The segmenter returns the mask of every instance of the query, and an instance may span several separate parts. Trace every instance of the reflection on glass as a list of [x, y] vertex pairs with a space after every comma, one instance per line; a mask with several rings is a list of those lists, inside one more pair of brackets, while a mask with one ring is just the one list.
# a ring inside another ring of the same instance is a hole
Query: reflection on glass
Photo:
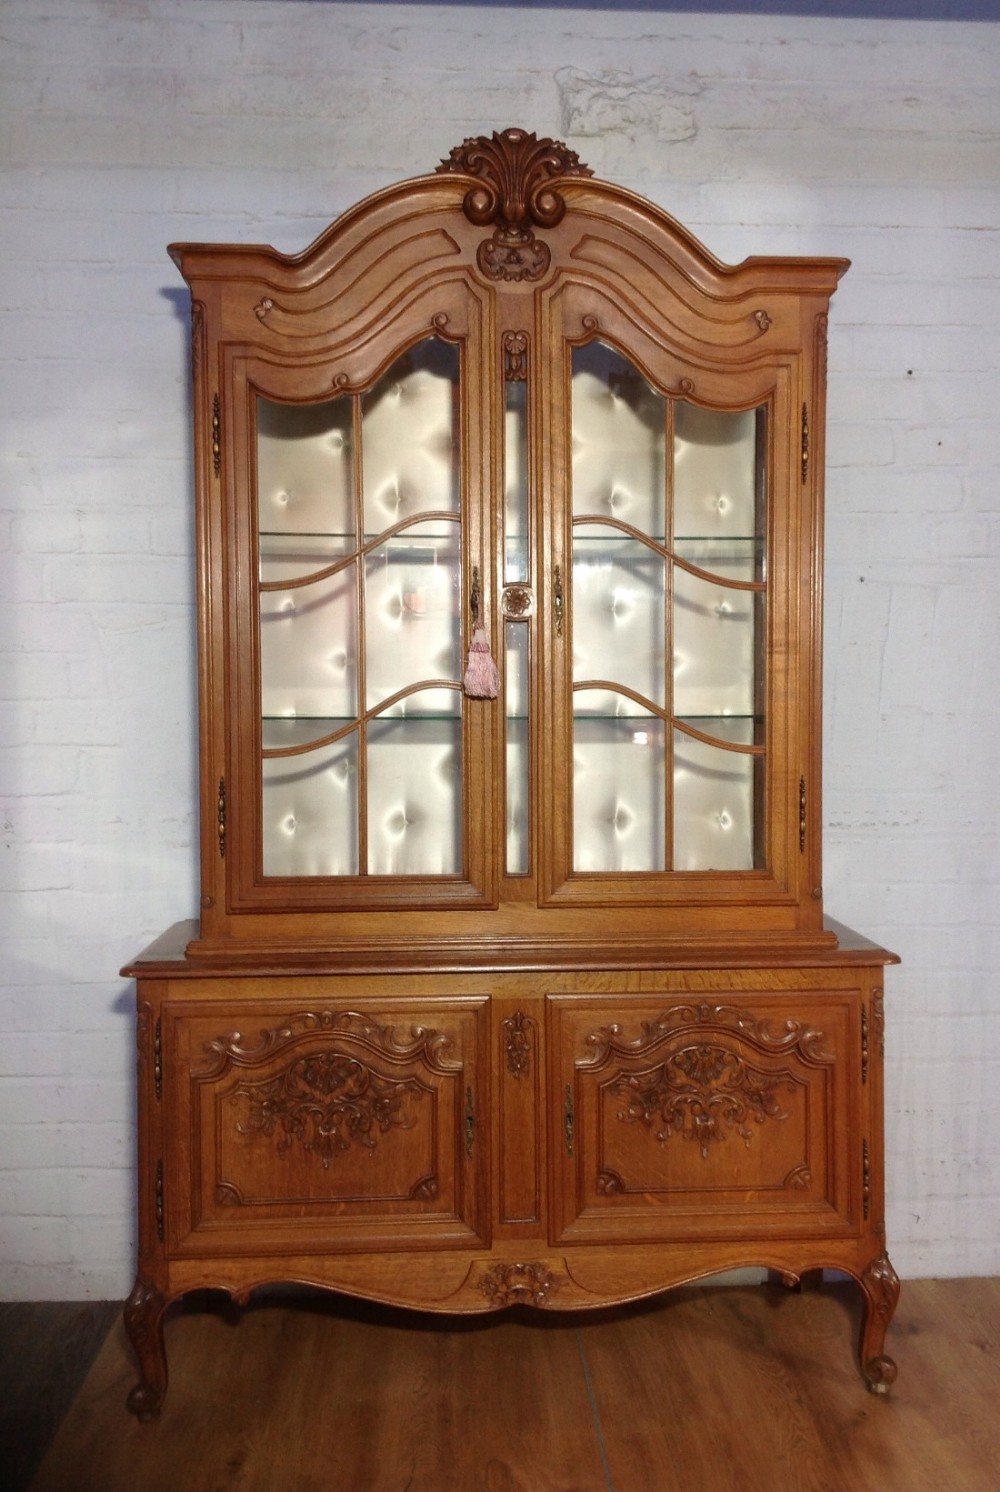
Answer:
[[[759, 839], [763, 742], [766, 518], [764, 410], [716, 411], [661, 395], [620, 353], [597, 342], [572, 350], [573, 586], [572, 592], [574, 805], [573, 862], [577, 871], [748, 870], [764, 864], [765, 846]], [[688, 723], [705, 741], [672, 727]]]
[[[353, 733], [330, 745], [293, 757], [265, 758], [262, 765], [263, 869], [266, 876], [341, 876], [358, 874], [357, 735]], [[277, 744], [295, 744], [286, 740]]]
[[367, 706], [373, 708], [398, 691], [427, 679], [457, 679], [460, 667], [459, 595], [461, 579], [458, 527], [451, 525], [451, 532], [442, 539], [426, 533], [423, 524], [370, 550], [365, 565], [366, 688]]
[[505, 691], [506, 695], [506, 870], [509, 875], [524, 875], [530, 871], [529, 813], [530, 809], [530, 776], [528, 710], [529, 670], [529, 628], [522, 622], [508, 622], [505, 627], [506, 641]]
[[[257, 399], [257, 468], [260, 568], [259, 643], [263, 762], [264, 875], [453, 875], [462, 872], [462, 706], [460, 693], [462, 556], [459, 426], [456, 420], [460, 364], [459, 348], [430, 337], [401, 356], [369, 393], [302, 406]], [[361, 491], [355, 489], [355, 468], [362, 470]]]

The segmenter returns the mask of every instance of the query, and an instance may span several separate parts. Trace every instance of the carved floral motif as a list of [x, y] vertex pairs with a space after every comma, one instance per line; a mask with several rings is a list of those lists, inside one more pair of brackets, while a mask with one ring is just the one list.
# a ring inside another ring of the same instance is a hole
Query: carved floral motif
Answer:
[[632, 1040], [625, 1039], [621, 1026], [616, 1023], [589, 1034], [586, 1041], [591, 1053], [590, 1065], [601, 1066], [613, 1056], [642, 1056], [668, 1037], [693, 1027], [706, 1026], [732, 1033], [756, 1046], [764, 1052], [776, 1054], [794, 1053], [807, 1062], [828, 1064], [834, 1059], [825, 1049], [825, 1035], [796, 1020], [787, 1019], [776, 1027], [743, 1009], [733, 1006], [700, 1003], [674, 1006], [662, 1013], [655, 1021], [641, 1021], [638, 1036]]
[[751, 1121], [762, 1124], [768, 1119], [782, 1120], [789, 1117], [776, 1098], [776, 1089], [792, 1085], [787, 1078], [762, 1073], [725, 1047], [700, 1044], [677, 1051], [658, 1067], [643, 1074], [623, 1075], [613, 1086], [613, 1092], [627, 1104], [616, 1116], [624, 1123], [641, 1123], [655, 1130], [655, 1138], [663, 1145], [675, 1133], [698, 1144], [702, 1157], [707, 1159], [712, 1143], [725, 1141], [734, 1130], [749, 1148], [752, 1138]]
[[530, 587], [517, 583], [504, 587], [501, 596], [501, 610], [505, 618], [521, 619], [531, 615], [534, 608], [534, 594]]
[[248, 1100], [250, 1115], [236, 1126], [240, 1133], [271, 1136], [280, 1131], [277, 1149], [281, 1155], [298, 1142], [306, 1152], [318, 1152], [325, 1170], [334, 1158], [356, 1144], [372, 1152], [377, 1148], [377, 1135], [414, 1127], [407, 1099], [419, 1099], [425, 1091], [415, 1078], [389, 1079], [355, 1058], [332, 1048], [303, 1055], [273, 1078], [254, 1083], [244, 1082], [235, 1088], [231, 1101]]
[[537, 280], [547, 271], [551, 257], [548, 246], [535, 237], [533, 227], [553, 228], [565, 214], [565, 201], [553, 183], [563, 176], [588, 177], [593, 174], [564, 143], [513, 128], [488, 136], [468, 138], [438, 165], [438, 172], [452, 172], [477, 177], [477, 184], [468, 191], [462, 204], [467, 218], [477, 226], [495, 225], [492, 237], [480, 244], [476, 258], [482, 273], [492, 280]]
[[479, 1287], [495, 1308], [502, 1308], [517, 1305], [545, 1306], [551, 1294], [557, 1286], [554, 1275], [541, 1263], [497, 1263], [487, 1270], [479, 1281]]
[[884, 1002], [884, 991], [880, 988], [873, 990], [872, 1001], [872, 1010], [874, 1027], [879, 1049], [879, 1056], [884, 1058], [885, 1050], [884, 1041], [885, 1025]]
[[534, 1022], [532, 1018], [519, 1011], [502, 1023], [505, 1036], [505, 1050], [508, 1069], [515, 1078], [520, 1078], [530, 1072]]
[[406, 1062], [420, 1060], [435, 1071], [447, 1071], [445, 1056], [452, 1044], [449, 1035], [419, 1026], [411, 1026], [408, 1039], [392, 1028], [379, 1025], [363, 1015], [352, 1011], [326, 1011], [307, 1011], [291, 1016], [280, 1026], [260, 1030], [256, 1042], [247, 1041], [240, 1031], [229, 1032], [203, 1045], [209, 1063], [197, 1073], [200, 1078], [217, 1078], [233, 1065], [245, 1067], [259, 1066], [288, 1046], [297, 1042], [304, 1036], [323, 1033], [339, 1035], [384, 1054], [389, 1060]]
[[507, 331], [503, 337], [504, 367], [504, 379], [510, 382], [524, 382], [527, 378], [528, 352], [528, 334], [523, 331]]

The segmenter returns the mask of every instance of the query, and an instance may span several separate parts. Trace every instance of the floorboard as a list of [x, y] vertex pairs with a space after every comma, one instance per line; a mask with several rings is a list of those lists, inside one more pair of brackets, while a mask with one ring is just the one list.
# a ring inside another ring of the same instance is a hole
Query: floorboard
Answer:
[[6, 1492], [20, 1492], [28, 1483], [84, 1380], [122, 1306], [115, 1302], [0, 1302], [0, 1473]]
[[528, 1314], [447, 1322], [323, 1297], [257, 1300], [243, 1313], [217, 1306], [182, 1309], [167, 1322], [171, 1385], [160, 1420], [139, 1425], [123, 1407], [135, 1374], [120, 1321], [116, 1323], [42, 1464], [33, 1492], [321, 1492], [665, 1492], [995, 1492], [1000, 1485], [1000, 1280], [906, 1281], [888, 1345], [901, 1370], [890, 1396], [868, 1394], [854, 1363], [860, 1294], [852, 1284], [791, 1293], [776, 1285], [681, 1290], [654, 1303], [588, 1317]]

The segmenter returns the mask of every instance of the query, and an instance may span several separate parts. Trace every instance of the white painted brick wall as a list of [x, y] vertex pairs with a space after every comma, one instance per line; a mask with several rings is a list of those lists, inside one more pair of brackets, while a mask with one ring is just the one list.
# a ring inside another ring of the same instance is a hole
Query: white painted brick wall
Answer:
[[600, 175], [623, 181], [665, 205], [725, 260], [759, 252], [846, 254], [854, 259], [831, 316], [827, 619], [826, 887], [829, 910], [904, 954], [888, 983], [889, 1238], [901, 1274], [996, 1272], [1000, 1266], [1000, 910], [996, 783], [1000, 777], [1000, 481], [1000, 26], [650, 13], [302, 3], [291, 0], [3, 0], [0, 4], [0, 312], [0, 886], [3, 948], [0, 1002], [0, 1292], [6, 1298], [124, 1296], [132, 1279], [133, 1056], [130, 991], [115, 970], [149, 938], [196, 907], [191, 484], [185, 294], [163, 248], [170, 239], [265, 241], [295, 251], [365, 192], [428, 169], [462, 137], [515, 123], [566, 139]]

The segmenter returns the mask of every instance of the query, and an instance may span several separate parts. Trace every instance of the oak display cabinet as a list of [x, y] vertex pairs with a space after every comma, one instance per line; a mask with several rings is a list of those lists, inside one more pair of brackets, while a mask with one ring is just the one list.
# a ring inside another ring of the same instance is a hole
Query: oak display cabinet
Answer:
[[200, 617], [201, 918], [173, 928], [125, 970], [137, 980], [140, 1174], [138, 1278], [124, 1316], [142, 1371], [129, 1406], [146, 1418], [165, 1393], [164, 1308], [186, 1292], [211, 1286], [243, 1301], [257, 1285], [288, 1280], [440, 1313], [609, 1306], [735, 1267], [767, 1267], [790, 1284], [810, 1270], [844, 1270], [863, 1290], [862, 1375], [879, 1390], [896, 1376], [883, 1342], [899, 1289], [885, 1246], [882, 1141], [883, 968], [894, 956], [824, 919], [820, 875], [821, 522], [827, 313], [844, 259], [760, 258], [725, 267], [656, 206], [593, 175], [565, 145], [514, 129], [458, 146], [435, 172], [367, 198], [294, 258], [264, 247], [180, 244], [170, 251], [191, 289]]

